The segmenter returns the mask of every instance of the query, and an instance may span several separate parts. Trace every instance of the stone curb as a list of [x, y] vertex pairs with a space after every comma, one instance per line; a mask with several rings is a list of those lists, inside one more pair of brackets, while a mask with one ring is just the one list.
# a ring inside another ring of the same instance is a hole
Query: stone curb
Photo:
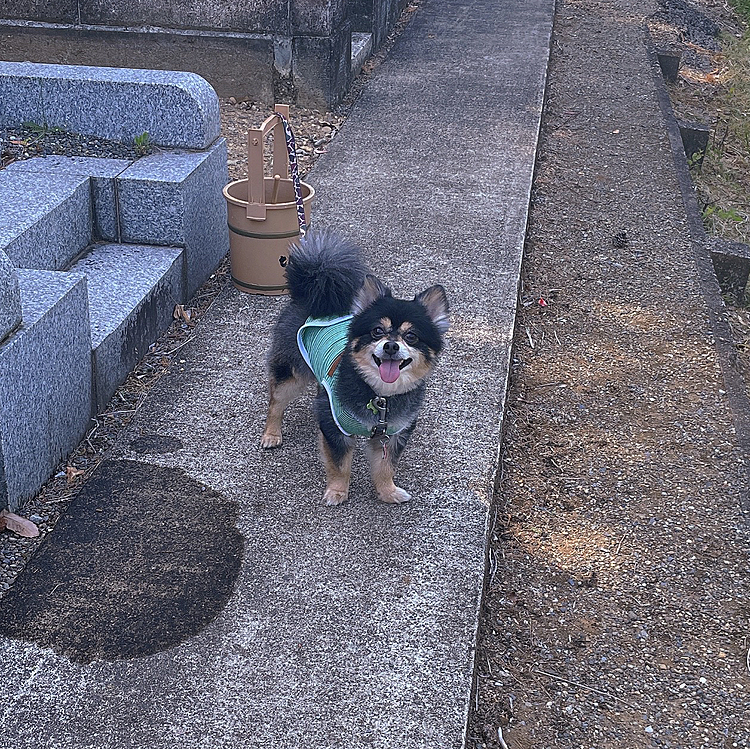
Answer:
[[[658, 101], [662, 112], [675, 163], [675, 170], [687, 217], [699, 282], [709, 314], [709, 320], [733, 418], [739, 446], [745, 455], [750, 455], [750, 399], [745, 388], [745, 382], [739, 367], [732, 334], [710, 252], [710, 242], [704, 226], [693, 183], [690, 174], [681, 131], [670, 100], [653, 41], [647, 30], [645, 35], [648, 52], [651, 59]], [[741, 501], [743, 511], [750, 517], [749, 469], [745, 466]]]

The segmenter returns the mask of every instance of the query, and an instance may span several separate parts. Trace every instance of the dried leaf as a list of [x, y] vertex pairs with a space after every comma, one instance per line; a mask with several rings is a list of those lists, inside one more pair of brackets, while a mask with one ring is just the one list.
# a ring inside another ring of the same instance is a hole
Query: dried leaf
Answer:
[[186, 309], [182, 304], [176, 304], [173, 311], [173, 318], [176, 319], [181, 320], [187, 324], [191, 324], [192, 313], [192, 309]]
[[23, 537], [31, 538], [39, 535], [39, 530], [37, 526], [29, 520], [19, 516], [6, 510], [0, 511], [0, 528], [5, 528]]
[[73, 466], [66, 466], [66, 475], [68, 484], [72, 484], [77, 478], [83, 475], [84, 471]]

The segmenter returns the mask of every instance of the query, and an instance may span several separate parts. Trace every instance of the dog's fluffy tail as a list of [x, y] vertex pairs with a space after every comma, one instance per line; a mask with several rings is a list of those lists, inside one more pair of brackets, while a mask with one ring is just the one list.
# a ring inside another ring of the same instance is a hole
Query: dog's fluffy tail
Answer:
[[310, 232], [301, 241], [300, 245], [292, 248], [286, 270], [286, 276], [292, 300], [300, 305], [313, 317], [329, 317], [349, 314], [355, 296], [362, 286], [368, 270], [362, 259], [359, 248], [348, 240], [328, 230]]

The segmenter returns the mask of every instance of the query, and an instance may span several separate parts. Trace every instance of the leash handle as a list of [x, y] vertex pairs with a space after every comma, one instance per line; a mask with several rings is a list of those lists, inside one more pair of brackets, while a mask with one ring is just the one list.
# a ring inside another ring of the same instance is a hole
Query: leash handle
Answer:
[[293, 184], [299, 228], [301, 237], [305, 235], [307, 229], [306, 224], [305, 214], [297, 159], [295, 138], [288, 119], [288, 106], [286, 115], [279, 111], [275, 112], [274, 116], [280, 119], [284, 132], [287, 150], [289, 173], [291, 177]]

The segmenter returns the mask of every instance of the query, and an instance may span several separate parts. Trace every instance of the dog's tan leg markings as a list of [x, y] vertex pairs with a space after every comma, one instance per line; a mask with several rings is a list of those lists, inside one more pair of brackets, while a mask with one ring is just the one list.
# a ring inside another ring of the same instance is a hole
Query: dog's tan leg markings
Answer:
[[264, 431], [261, 440], [261, 448], [266, 449], [277, 447], [282, 444], [282, 419], [284, 411], [291, 401], [300, 396], [305, 391], [306, 383], [297, 377], [293, 377], [280, 383], [271, 380], [270, 387], [269, 407]]
[[366, 444], [366, 451], [370, 464], [372, 479], [379, 499], [385, 503], [399, 504], [411, 500], [411, 495], [403, 489], [394, 484], [395, 466], [389, 456], [384, 458], [382, 444], [378, 439], [370, 439]]
[[326, 505], [331, 506], [341, 505], [348, 498], [353, 454], [353, 446], [345, 453], [340, 463], [336, 462], [331, 454], [330, 449], [323, 435], [319, 432], [319, 445], [325, 467], [327, 486], [323, 498]]

